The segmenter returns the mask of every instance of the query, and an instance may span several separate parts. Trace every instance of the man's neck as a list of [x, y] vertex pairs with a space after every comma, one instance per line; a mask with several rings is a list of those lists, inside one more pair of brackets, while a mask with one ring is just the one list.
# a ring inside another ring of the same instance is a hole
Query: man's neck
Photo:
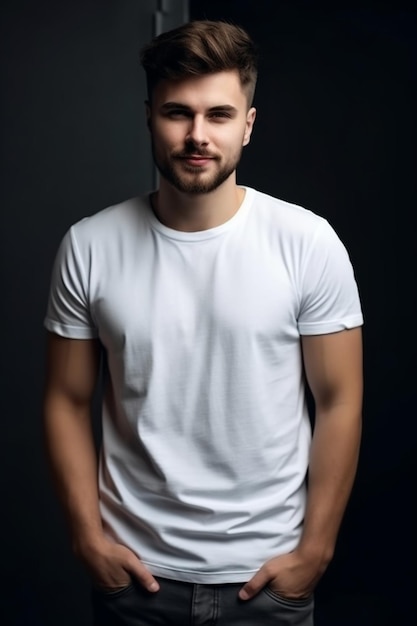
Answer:
[[203, 231], [220, 225], [231, 219], [238, 210], [243, 201], [245, 194], [245, 190], [237, 186], [235, 180], [231, 179], [212, 192], [200, 194], [187, 194], [177, 190], [165, 181], [161, 180], [160, 188], [152, 196], [152, 207], [157, 218], [166, 226], [175, 230], [186, 232], [192, 232]]

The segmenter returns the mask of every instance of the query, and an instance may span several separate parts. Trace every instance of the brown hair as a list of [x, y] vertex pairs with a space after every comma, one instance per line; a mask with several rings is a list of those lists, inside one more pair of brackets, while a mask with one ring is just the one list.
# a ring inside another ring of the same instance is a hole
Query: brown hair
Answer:
[[240, 27], [223, 21], [201, 20], [203, 21], [192, 21], [158, 36], [142, 48], [140, 59], [146, 74], [148, 94], [149, 99], [157, 83], [162, 80], [179, 80], [190, 77], [231, 70], [238, 70], [242, 87], [246, 91], [249, 107], [253, 101], [257, 75], [257, 52], [254, 44], [246, 31]]

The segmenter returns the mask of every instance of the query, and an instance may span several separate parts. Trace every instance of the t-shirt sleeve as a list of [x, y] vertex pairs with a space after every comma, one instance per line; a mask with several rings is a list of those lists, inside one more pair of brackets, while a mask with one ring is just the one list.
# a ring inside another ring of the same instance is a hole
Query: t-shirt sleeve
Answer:
[[82, 261], [75, 237], [74, 226], [66, 234], [61, 243], [56, 256], [53, 268], [46, 316], [44, 320], [44, 325], [47, 330], [67, 338], [82, 339], [96, 338], [98, 334], [91, 315], [89, 301], [89, 293], [87, 277], [87, 273]]
[[363, 318], [357, 284], [355, 278], [353, 268], [346, 249], [334, 230], [327, 221], [323, 220], [312, 243], [309, 254], [305, 261], [302, 276], [302, 288], [298, 321], [298, 327], [301, 335], [326, 334], [356, 327], [363, 324]]

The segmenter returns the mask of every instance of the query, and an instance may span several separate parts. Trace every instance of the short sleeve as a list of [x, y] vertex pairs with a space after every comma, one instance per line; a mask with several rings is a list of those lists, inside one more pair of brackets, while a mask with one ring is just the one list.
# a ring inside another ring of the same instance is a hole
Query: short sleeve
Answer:
[[82, 262], [75, 237], [74, 226], [66, 234], [61, 243], [56, 256], [53, 268], [46, 316], [44, 320], [44, 325], [47, 330], [67, 338], [82, 339], [88, 339], [97, 337], [98, 333], [91, 316], [89, 304], [87, 274]]
[[346, 248], [328, 222], [324, 219], [317, 231], [303, 269], [300, 308], [298, 320], [298, 327], [301, 335], [308, 335], [332, 333], [362, 325], [363, 319], [358, 289], [353, 270]]

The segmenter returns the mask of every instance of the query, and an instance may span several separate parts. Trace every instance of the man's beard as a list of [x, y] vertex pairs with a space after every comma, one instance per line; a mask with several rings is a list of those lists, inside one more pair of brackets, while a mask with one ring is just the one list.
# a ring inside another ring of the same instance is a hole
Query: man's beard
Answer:
[[[234, 155], [221, 167], [216, 170], [210, 177], [205, 177], [205, 173], [201, 172], [201, 168], [183, 165], [184, 168], [189, 172], [188, 176], [180, 171], [175, 166], [179, 159], [193, 155], [206, 156], [210, 156], [200, 149], [197, 149], [189, 144], [184, 152], [173, 154], [170, 159], [163, 160], [158, 158], [156, 151], [154, 142], [152, 140], [152, 151], [155, 164], [161, 176], [180, 192], [197, 195], [198, 194], [209, 193], [215, 190], [227, 180], [236, 169], [241, 158], [243, 147]], [[217, 156], [214, 160], [218, 161]]]

